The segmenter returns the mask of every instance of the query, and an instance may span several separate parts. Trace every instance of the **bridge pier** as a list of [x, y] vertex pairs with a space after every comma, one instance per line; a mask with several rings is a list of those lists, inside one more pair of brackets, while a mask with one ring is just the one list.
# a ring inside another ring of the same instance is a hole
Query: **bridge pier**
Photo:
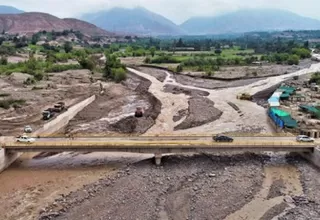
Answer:
[[3, 148], [0, 148], [0, 172], [1, 172], [7, 168], [10, 165], [18, 158], [22, 155], [22, 153], [12, 152], [7, 150]]
[[158, 166], [162, 165], [161, 164], [162, 154], [160, 153], [155, 153], [155, 164]]
[[316, 146], [318, 147], [315, 147], [313, 152], [311, 153], [303, 153], [301, 154], [304, 158], [308, 160], [312, 163], [317, 167], [320, 168], [320, 146]]

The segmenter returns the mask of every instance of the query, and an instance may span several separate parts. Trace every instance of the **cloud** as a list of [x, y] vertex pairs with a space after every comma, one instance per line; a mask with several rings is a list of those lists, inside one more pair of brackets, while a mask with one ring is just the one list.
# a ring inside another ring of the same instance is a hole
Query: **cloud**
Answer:
[[320, 8], [320, 0], [237, 0], [156, 0], [0, 0], [0, 4], [5, 5], [10, 5], [26, 11], [39, 11], [49, 13], [61, 17], [78, 17], [83, 13], [108, 9], [115, 7], [123, 7], [130, 8], [138, 6], [144, 7], [154, 12], [161, 14], [177, 23], [180, 23], [193, 16], [213, 16], [243, 8], [276, 8], [289, 10], [302, 15], [320, 19], [320, 15], [318, 13], [318, 8]]

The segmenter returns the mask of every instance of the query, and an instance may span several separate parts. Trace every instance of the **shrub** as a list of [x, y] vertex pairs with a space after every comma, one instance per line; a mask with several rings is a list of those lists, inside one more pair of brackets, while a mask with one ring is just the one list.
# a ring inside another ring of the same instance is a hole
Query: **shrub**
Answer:
[[152, 63], [160, 64], [163, 63], [180, 63], [180, 61], [175, 58], [175, 57], [167, 55], [162, 55], [164, 56], [159, 56], [152, 59], [151, 62]]
[[14, 108], [18, 108], [20, 105], [25, 104], [26, 101], [22, 99], [10, 99], [6, 100], [0, 100], [0, 108], [7, 109], [9, 109], [12, 105]]
[[179, 73], [183, 71], [183, 66], [182, 65], [178, 65], [176, 69], [177, 72]]
[[7, 65], [8, 63], [8, 59], [4, 56], [2, 56], [0, 60], [0, 65]]
[[60, 65], [59, 65], [58, 64], [50, 66], [47, 68], [46, 68], [45, 72], [49, 73], [50, 72], [61, 72], [69, 70], [72, 70], [81, 69], [81, 66], [77, 64]]
[[83, 69], [88, 69], [92, 71], [93, 69], [94, 71], [95, 66], [96, 66], [92, 59], [88, 58], [83, 58], [78, 61], [80, 65]]
[[126, 71], [122, 68], [114, 68], [116, 69], [112, 69], [112, 75], [113, 75], [112, 77], [115, 81], [116, 82], [118, 83], [126, 79], [127, 75], [126, 76]]
[[150, 64], [151, 62], [151, 58], [150, 57], [146, 57], [144, 61], [144, 63]]

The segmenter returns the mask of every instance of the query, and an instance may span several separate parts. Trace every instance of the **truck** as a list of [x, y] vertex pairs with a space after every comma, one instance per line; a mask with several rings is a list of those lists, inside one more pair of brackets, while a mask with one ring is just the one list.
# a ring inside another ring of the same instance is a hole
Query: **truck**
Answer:
[[58, 113], [62, 112], [65, 108], [65, 103], [63, 102], [59, 102], [55, 104], [54, 107], [54, 111]]
[[55, 113], [55, 110], [52, 108], [50, 108], [42, 112], [43, 120], [48, 120], [54, 117]]

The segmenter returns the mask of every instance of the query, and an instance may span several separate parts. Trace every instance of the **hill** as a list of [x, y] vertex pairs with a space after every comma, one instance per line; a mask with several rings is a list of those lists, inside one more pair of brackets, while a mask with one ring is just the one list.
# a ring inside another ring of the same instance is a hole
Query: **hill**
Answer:
[[24, 13], [24, 11], [18, 9], [10, 6], [0, 5], [0, 14], [17, 14]]
[[52, 15], [44, 13], [39, 13], [33, 12], [31, 13], [14, 14], [8, 15], [10, 14], [0, 15], [0, 32], [4, 31], [8, 33], [14, 34], [18, 33], [19, 34], [26, 34], [35, 33], [43, 30], [50, 31], [54, 30], [57, 31], [61, 31], [71, 29], [80, 31], [84, 34], [91, 35], [110, 35], [110, 33], [95, 26], [86, 22], [75, 19], [61, 19]]
[[81, 18], [102, 28], [106, 30], [118, 33], [128, 33], [140, 35], [178, 35], [184, 33], [181, 28], [166, 18], [158, 14], [149, 11], [140, 7], [132, 9], [118, 8], [114, 8], [110, 10], [87, 14], [82, 16]]
[[198, 35], [203, 34], [216, 34], [235, 33], [239, 33], [257, 31], [270, 31], [293, 30], [307, 30], [320, 29], [320, 21], [315, 19], [304, 17], [288, 11], [273, 9], [252, 9], [248, 10], [242, 10], [220, 16], [214, 17], [198, 17], [192, 18], [188, 20], [179, 26], [190, 34], [194, 34]]

